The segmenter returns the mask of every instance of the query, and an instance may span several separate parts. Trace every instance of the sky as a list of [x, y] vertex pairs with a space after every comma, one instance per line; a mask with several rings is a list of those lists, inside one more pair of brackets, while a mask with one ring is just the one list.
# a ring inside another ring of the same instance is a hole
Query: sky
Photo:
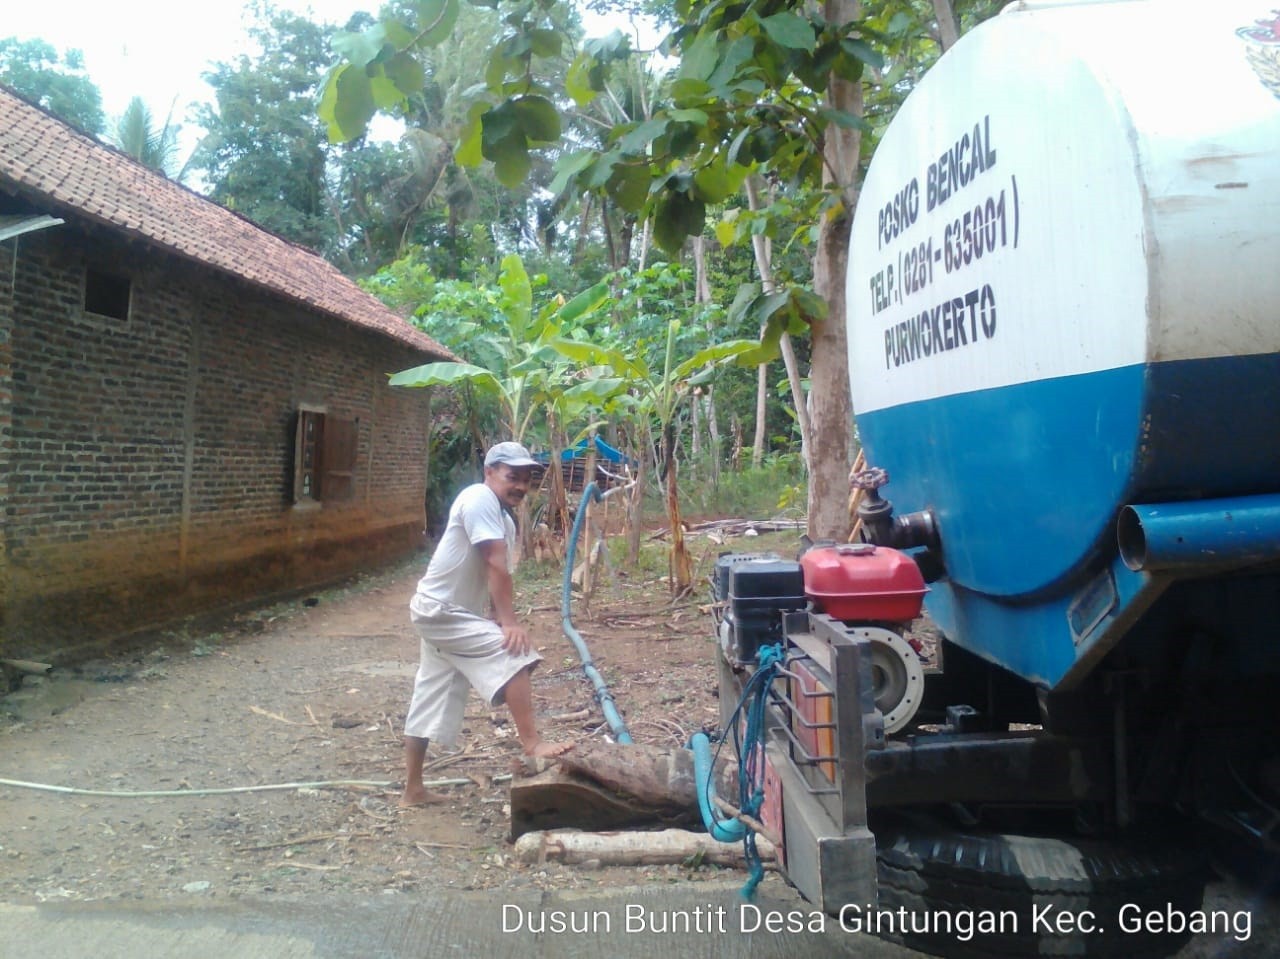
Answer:
[[[182, 5], [169, 0], [10, 0], [0, 20], [0, 36], [47, 40], [61, 53], [72, 47], [84, 52], [86, 72], [101, 90], [107, 117], [119, 116], [133, 96], [140, 96], [161, 120], [177, 97], [176, 119], [184, 118], [188, 102], [212, 99], [212, 91], [200, 76], [216, 61], [229, 60], [250, 49], [246, 31], [250, 21], [239, 0], [215, 0], [183, 16]], [[277, 8], [304, 13], [319, 21], [342, 24], [357, 10], [377, 10], [376, 0], [273, 0]]]
[[[200, 76], [215, 62], [229, 61], [252, 48], [247, 29], [252, 20], [242, 0], [214, 0], [188, 12], [173, 0], [5, 0], [0, 22], [0, 38], [42, 39], [52, 44], [62, 56], [69, 48], [83, 51], [86, 72], [101, 91], [109, 128], [134, 96], [141, 96], [159, 125], [172, 112], [174, 122], [183, 124], [181, 163], [202, 131], [187, 119], [192, 102], [213, 102], [213, 92]], [[309, 15], [311, 20], [343, 26], [356, 11], [376, 12], [382, 0], [272, 0], [276, 8]], [[393, 120], [380, 132], [395, 136]], [[377, 136], [380, 131], [376, 120], [370, 134]]]

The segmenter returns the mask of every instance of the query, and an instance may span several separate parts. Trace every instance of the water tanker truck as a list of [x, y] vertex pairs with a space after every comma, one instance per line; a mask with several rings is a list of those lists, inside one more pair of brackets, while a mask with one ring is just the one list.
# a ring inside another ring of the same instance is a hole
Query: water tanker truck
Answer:
[[1117, 0], [1113, 2], [1015, 3], [962, 38], [926, 75], [887, 128], [866, 174], [851, 230], [847, 284], [851, 388], [867, 468], [850, 478], [863, 491], [857, 542], [813, 547], [794, 560], [746, 553], [721, 556], [714, 575], [722, 702], [732, 704], [755, 670], [758, 649], [776, 642], [784, 652], [769, 704], [763, 821], [781, 840], [780, 867], [817, 910], [931, 953], [958, 955], [1170, 955], [1196, 930], [1247, 939], [1246, 915], [1205, 908], [1206, 838], [1273, 851], [1280, 836], [1280, 15], [1272, 0]]

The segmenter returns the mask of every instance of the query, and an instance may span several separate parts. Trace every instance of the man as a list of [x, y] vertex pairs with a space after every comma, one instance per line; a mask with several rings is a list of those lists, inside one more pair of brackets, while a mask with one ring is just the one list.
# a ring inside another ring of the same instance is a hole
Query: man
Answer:
[[[525, 754], [549, 758], [571, 749], [573, 744], [543, 741], [535, 724], [530, 673], [541, 660], [514, 611], [514, 589], [509, 562], [515, 547], [515, 524], [503, 507], [514, 509], [526, 497], [536, 462], [522, 444], [502, 441], [488, 450], [484, 462], [484, 481], [465, 488], [453, 502], [444, 531], [410, 605], [411, 618], [421, 638], [420, 664], [405, 725], [406, 781], [401, 806], [417, 806], [437, 799], [423, 787], [422, 768], [429, 741], [450, 747], [457, 739], [469, 690], [473, 688], [492, 706], [507, 704]], [[485, 613], [492, 606], [492, 619]]]

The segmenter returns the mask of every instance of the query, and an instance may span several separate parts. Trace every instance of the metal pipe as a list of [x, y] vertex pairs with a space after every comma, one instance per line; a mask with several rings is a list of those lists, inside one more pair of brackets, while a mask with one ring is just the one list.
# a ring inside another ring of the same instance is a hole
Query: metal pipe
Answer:
[[1128, 505], [1122, 509], [1117, 522], [1117, 539], [1121, 558], [1129, 569], [1136, 571], [1207, 572], [1280, 560], [1280, 494], [1264, 495], [1158, 504]]

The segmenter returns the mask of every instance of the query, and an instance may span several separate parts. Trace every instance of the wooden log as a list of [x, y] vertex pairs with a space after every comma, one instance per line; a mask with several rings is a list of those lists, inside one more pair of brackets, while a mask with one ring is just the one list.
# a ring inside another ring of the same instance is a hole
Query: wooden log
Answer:
[[[549, 861], [571, 864], [597, 862], [602, 865], [649, 865], [678, 864], [692, 859], [717, 865], [744, 866], [744, 854], [741, 844], [717, 842], [709, 834], [676, 829], [641, 832], [588, 832], [561, 829], [526, 833], [515, 842], [515, 855], [521, 863], [539, 864]], [[775, 858], [774, 846], [765, 839], [757, 839], [757, 849], [763, 861], [771, 861]]]
[[698, 821], [697, 808], [666, 803], [657, 804], [642, 802], [571, 771], [553, 768], [532, 777], [513, 779], [510, 791], [511, 835], [514, 840], [529, 832], [559, 828], [574, 828], [592, 830], [613, 830], [655, 825], [695, 825]]
[[54, 669], [52, 664], [21, 659], [1, 658], [0, 663], [24, 674], [33, 675], [43, 675]]
[[[525, 760], [525, 772], [537, 772], [555, 765], [594, 781], [612, 790], [624, 793], [642, 803], [697, 807], [697, 795], [692, 752], [687, 749], [644, 745], [593, 744], [579, 746], [549, 762], [538, 764]], [[732, 747], [726, 747], [725, 753], [716, 760], [716, 790], [720, 795], [737, 796], [736, 765], [725, 758], [732, 753]]]
[[[581, 745], [554, 760], [521, 760], [511, 787], [511, 834], [514, 839], [528, 832], [563, 827], [596, 830], [620, 829], [643, 825], [695, 825], [701, 823], [691, 751], [652, 746], [616, 745]], [[716, 765], [716, 793], [737, 797], [737, 767], [721, 759]]]

